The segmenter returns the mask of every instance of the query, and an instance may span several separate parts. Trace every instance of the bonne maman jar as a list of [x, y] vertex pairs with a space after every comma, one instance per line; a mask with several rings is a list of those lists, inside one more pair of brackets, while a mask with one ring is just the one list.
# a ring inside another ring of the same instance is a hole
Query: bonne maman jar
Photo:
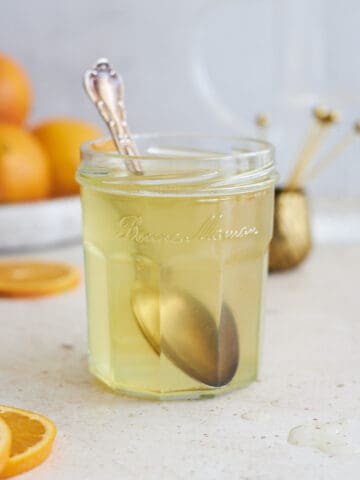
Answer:
[[129, 394], [157, 399], [210, 397], [248, 384], [257, 378], [260, 325], [263, 307], [264, 286], [268, 263], [267, 254], [273, 226], [274, 185], [277, 178], [271, 146], [266, 142], [240, 138], [193, 135], [166, 135], [151, 134], [134, 136], [140, 153], [137, 158], [145, 174], [136, 176], [125, 168], [125, 160], [106, 138], [90, 141], [82, 146], [82, 160], [77, 176], [81, 189], [89, 335], [90, 370], [112, 389]]

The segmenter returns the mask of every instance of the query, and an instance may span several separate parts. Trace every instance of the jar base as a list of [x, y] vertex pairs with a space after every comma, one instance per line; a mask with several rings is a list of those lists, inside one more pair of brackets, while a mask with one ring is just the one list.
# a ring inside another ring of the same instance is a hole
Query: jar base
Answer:
[[250, 377], [237, 382], [232, 382], [225, 386], [216, 388], [206, 387], [202, 389], [171, 391], [162, 391], [164, 392], [141, 389], [137, 389], [133, 387], [118, 385], [120, 384], [113, 384], [106, 379], [92, 366], [90, 366], [89, 370], [98, 380], [109, 388], [115, 393], [122, 395], [148, 400], [159, 401], [182, 400], [187, 400], [210, 399], [222, 394], [230, 392], [237, 389], [244, 388], [258, 379], [256, 374]]

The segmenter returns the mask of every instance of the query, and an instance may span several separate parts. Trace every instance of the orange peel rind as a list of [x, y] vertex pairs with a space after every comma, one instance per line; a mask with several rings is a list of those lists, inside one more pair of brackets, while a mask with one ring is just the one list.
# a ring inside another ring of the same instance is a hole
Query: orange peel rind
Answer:
[[0, 418], [0, 476], [8, 461], [10, 455], [11, 445], [11, 433], [10, 429], [5, 421]]

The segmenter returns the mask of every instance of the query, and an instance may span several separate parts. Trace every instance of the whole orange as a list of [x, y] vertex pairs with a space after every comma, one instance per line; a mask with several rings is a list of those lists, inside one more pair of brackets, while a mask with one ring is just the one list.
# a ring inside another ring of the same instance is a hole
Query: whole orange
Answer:
[[0, 124], [0, 202], [17, 202], [41, 199], [47, 197], [49, 193], [51, 185], [49, 168], [47, 156], [41, 145], [35, 137], [30, 133], [17, 126], [8, 124]]
[[24, 123], [30, 110], [32, 98], [32, 89], [27, 75], [23, 69], [11, 58], [0, 53], [0, 122], [17, 124], [19, 125]]
[[75, 179], [76, 170], [80, 161], [80, 145], [84, 142], [98, 137], [103, 133], [97, 127], [83, 121], [67, 118], [61, 118], [45, 121], [38, 125], [33, 129], [33, 133], [42, 144], [46, 151], [49, 159], [52, 178], [52, 194], [58, 196], [75, 194], [79, 192], [79, 187]]

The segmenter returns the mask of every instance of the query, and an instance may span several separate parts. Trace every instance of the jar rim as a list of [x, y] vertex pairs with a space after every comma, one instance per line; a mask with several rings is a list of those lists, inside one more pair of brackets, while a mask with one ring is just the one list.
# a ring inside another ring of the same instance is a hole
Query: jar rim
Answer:
[[[135, 143], [147, 151], [144, 155], [132, 156], [121, 155], [116, 151], [110, 137], [104, 137], [86, 142], [81, 147], [82, 161], [78, 168], [76, 178], [81, 185], [116, 194], [164, 196], [198, 196], [229, 195], [240, 192], [261, 190], [273, 186], [278, 179], [273, 153], [273, 147], [268, 141], [239, 136], [174, 133], [147, 133], [133, 136]], [[143, 175], [134, 174], [126, 168], [126, 161], [136, 159], [143, 166]]]
[[[261, 155], [268, 155], [272, 158], [274, 154], [274, 146], [268, 141], [251, 137], [245, 137], [233, 135], [210, 134], [196, 133], [184, 133], [180, 132], [170, 133], [154, 132], [152, 133], [144, 133], [134, 134], [132, 137], [134, 141], [141, 139], [149, 139], [163, 138], [175, 139], [173, 138], [184, 139], [189, 138], [198, 140], [213, 139], [240, 142], [249, 142], [260, 147], [253, 151], [237, 152], [237, 158], [250, 158]], [[234, 159], [233, 153], [220, 153], [197, 155], [183, 157], [178, 155], [169, 155], [143, 154], [134, 156], [124, 155], [120, 154], [116, 149], [109, 151], [103, 151], [92, 148], [92, 145], [104, 143], [111, 141], [111, 136], [107, 136], [99, 137], [82, 143], [80, 147], [82, 154], [107, 157], [117, 157], [123, 160], [129, 160], [133, 159], [138, 160], [154, 160], [161, 161], [172, 160], [181, 158], [183, 160], [189, 161], [213, 159], [230, 160]]]

